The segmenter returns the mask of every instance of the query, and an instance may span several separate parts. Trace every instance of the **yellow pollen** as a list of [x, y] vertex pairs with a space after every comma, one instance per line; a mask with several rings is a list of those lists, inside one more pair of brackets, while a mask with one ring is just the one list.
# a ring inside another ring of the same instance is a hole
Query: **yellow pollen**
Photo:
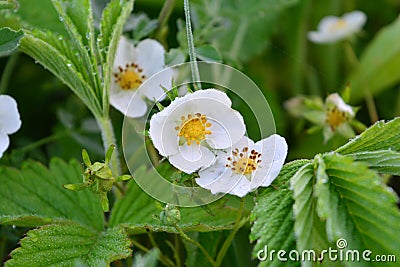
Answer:
[[330, 26], [328, 29], [329, 32], [333, 32], [344, 28], [347, 26], [347, 22], [343, 19], [338, 19], [336, 22], [331, 25]]
[[146, 76], [142, 74], [143, 70], [139, 68], [137, 64], [131, 63], [132, 64], [127, 64], [124, 68], [120, 66], [121, 67], [118, 67], [119, 72], [115, 73], [114, 72], [115, 82], [124, 90], [133, 90], [138, 88], [143, 82], [146, 77]]
[[339, 110], [335, 105], [335, 107], [328, 109], [327, 108], [326, 117], [326, 123], [331, 127], [332, 131], [334, 131], [343, 123], [347, 122], [349, 119], [346, 113], [346, 112]]
[[199, 113], [195, 114], [188, 114], [187, 117], [181, 116], [181, 125], [174, 128], [178, 131], [177, 135], [183, 139], [183, 143], [190, 145], [194, 142], [199, 145], [206, 137], [206, 135], [210, 135], [212, 132], [206, 128], [211, 127], [211, 123], [207, 120], [206, 116]]
[[247, 179], [251, 179], [250, 175], [258, 168], [258, 166], [261, 162], [261, 153], [258, 152], [254, 150], [249, 151], [248, 147], [244, 147], [241, 152], [240, 150], [236, 148], [236, 149], [232, 151], [232, 156], [228, 157], [227, 159], [228, 163], [224, 166], [231, 169], [234, 173], [239, 174], [245, 175]]

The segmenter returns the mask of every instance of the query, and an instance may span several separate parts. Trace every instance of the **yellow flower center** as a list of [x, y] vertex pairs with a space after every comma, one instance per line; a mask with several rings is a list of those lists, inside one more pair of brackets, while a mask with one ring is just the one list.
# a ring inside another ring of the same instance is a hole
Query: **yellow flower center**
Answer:
[[124, 68], [120, 66], [118, 68], [119, 71], [116, 73], [114, 73], [115, 81], [123, 90], [133, 90], [138, 88], [143, 82], [146, 77], [146, 76], [142, 74], [143, 70], [136, 64], [132, 63], [131, 64], [127, 64]]
[[331, 127], [332, 131], [334, 131], [343, 123], [347, 122], [349, 119], [349, 118], [346, 112], [340, 110], [335, 106], [331, 108], [329, 108], [327, 109], [326, 114], [326, 123]]
[[329, 32], [332, 32], [343, 29], [343, 28], [347, 27], [347, 22], [343, 19], [338, 19], [336, 22], [331, 25], [330, 26], [328, 29]]
[[199, 144], [205, 139], [207, 135], [211, 134], [211, 131], [206, 129], [211, 127], [211, 123], [207, 120], [206, 116], [199, 113], [193, 115], [188, 113], [187, 117], [181, 116], [181, 125], [174, 128], [178, 131], [178, 137], [183, 138], [183, 143], [187, 143], [190, 146], [194, 141], [197, 144]]
[[244, 147], [241, 152], [236, 148], [233, 152], [232, 150], [232, 156], [227, 158], [228, 162], [225, 166], [230, 169], [235, 173], [245, 175], [250, 181], [250, 175], [257, 169], [259, 164], [261, 163], [261, 159], [259, 158], [263, 155], [262, 154], [254, 150], [249, 151], [249, 147]]

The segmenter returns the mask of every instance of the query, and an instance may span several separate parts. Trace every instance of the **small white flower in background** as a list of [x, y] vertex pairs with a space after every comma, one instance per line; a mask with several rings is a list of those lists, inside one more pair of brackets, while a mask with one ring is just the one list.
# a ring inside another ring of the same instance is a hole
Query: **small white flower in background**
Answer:
[[[160, 101], [164, 98], [165, 93], [161, 86], [170, 89], [173, 76], [173, 70], [166, 70], [159, 74], [155, 78], [148, 80], [149, 77], [163, 70], [164, 66], [164, 57], [165, 51], [162, 45], [157, 41], [150, 39], [146, 39], [138, 43], [136, 47], [125, 37], [121, 37], [116, 54], [113, 70], [114, 74], [110, 94], [110, 101], [111, 105], [128, 117], [136, 118], [144, 115], [147, 110], [147, 105], [145, 101], [145, 97], [152, 101], [156, 100]], [[137, 89], [146, 81], [146, 88]]]
[[2, 157], [4, 152], [5, 152], [9, 145], [9, 139], [8, 135], [12, 134], [19, 130], [21, 123], [20, 116], [17, 108], [17, 104], [15, 100], [11, 97], [7, 95], [0, 95], [0, 158]]
[[342, 135], [349, 138], [354, 136], [355, 134], [353, 129], [349, 123], [355, 116], [355, 112], [351, 106], [346, 104], [340, 96], [336, 93], [328, 95], [325, 101], [325, 113], [324, 130], [324, 134], [325, 140], [330, 139], [336, 131]]
[[175, 99], [170, 105], [152, 117], [150, 121], [150, 126], [149, 133], [155, 147], [158, 151], [160, 155], [167, 157], [172, 165], [181, 170], [187, 173], [192, 173], [201, 168], [206, 168], [214, 162], [215, 156], [212, 149], [225, 149], [237, 142], [245, 135], [245, 125], [242, 116], [236, 111], [231, 108], [231, 101], [225, 93], [214, 89], [206, 89], [197, 91]]
[[287, 153], [288, 148], [284, 138], [276, 134], [255, 143], [250, 139], [245, 136], [227, 152], [219, 152], [214, 164], [207, 168], [199, 171], [200, 178], [196, 179], [197, 184], [202, 187], [211, 190], [212, 194], [221, 193], [228, 193], [242, 197], [261, 186], [265, 187], [270, 185], [278, 175], [284, 163]]
[[326, 43], [333, 43], [340, 40], [344, 39], [354, 34], [359, 31], [363, 27], [366, 22], [367, 18], [364, 12], [358, 11], [354, 11], [346, 14], [345, 13], [342, 17], [328, 16], [321, 20], [318, 26], [318, 31], [312, 31], [308, 33], [308, 37], [310, 41], [323, 44]]

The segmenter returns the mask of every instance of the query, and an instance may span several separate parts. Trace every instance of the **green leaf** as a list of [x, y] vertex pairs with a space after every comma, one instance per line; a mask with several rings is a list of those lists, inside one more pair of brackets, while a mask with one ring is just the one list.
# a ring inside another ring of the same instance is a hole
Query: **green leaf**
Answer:
[[103, 70], [103, 107], [108, 107], [109, 99], [108, 93], [110, 89], [112, 70], [116, 52], [124, 24], [132, 11], [134, 3], [134, 0], [112, 0], [103, 11], [100, 26], [100, 35], [97, 39], [97, 45], [99, 49], [99, 54]]
[[[216, 257], [221, 244], [225, 240], [226, 236], [223, 236], [224, 232], [219, 231], [217, 232], [193, 232], [189, 233], [190, 238], [198, 242], [207, 252], [212, 258]], [[185, 245], [186, 253], [185, 266], [200, 266], [205, 267], [212, 266], [203, 253], [198, 247], [191, 243], [183, 239], [184, 247]]]
[[121, 228], [111, 228], [99, 233], [92, 230], [79, 224], [71, 222], [67, 223], [47, 225], [28, 232], [26, 237], [22, 239], [20, 243], [21, 247], [14, 250], [11, 254], [12, 259], [6, 262], [5, 266], [9, 267], [14, 266], [92, 266], [94, 267], [107, 266], [113, 261], [126, 258], [130, 256], [131, 252], [129, 239]]
[[[157, 208], [156, 201], [146, 193], [133, 180], [130, 181], [125, 196], [118, 200], [113, 207], [109, 223], [110, 226], [122, 225], [127, 228], [128, 232], [134, 234], [139, 233], [143, 233], [147, 231], [164, 231], [172, 233], [177, 233], [176, 228], [162, 223], [154, 217], [159, 215], [161, 211]], [[227, 196], [205, 207], [184, 208], [180, 208], [181, 219], [179, 225], [182, 230], [187, 231], [202, 231], [200, 232], [223, 230], [232, 228], [236, 219], [240, 200], [236, 197], [231, 197]], [[136, 177], [146, 175], [146, 168], [139, 168], [133, 176]]]
[[84, 77], [85, 73], [87, 72], [77, 51], [73, 49], [73, 45], [62, 36], [57, 36], [50, 32], [33, 31], [33, 32], [25, 31], [25, 35], [20, 42], [20, 50], [32, 57], [34, 59], [50, 71], [71, 89], [85, 104], [92, 112], [93, 114], [100, 115], [102, 114], [102, 109], [98, 99], [94, 91]]
[[95, 41], [95, 35], [93, 21], [93, 16], [90, 4], [90, 0], [71, 0], [67, 1], [63, 0], [52, 0], [54, 7], [58, 13], [70, 37], [70, 41], [74, 46], [76, 50], [74, 57], [78, 56], [82, 58], [82, 62], [78, 67], [78, 69], [83, 76], [85, 80], [90, 86], [99, 101], [102, 101], [102, 92], [100, 88], [100, 84], [98, 72], [98, 66], [96, 57], [97, 53], [97, 47]]
[[194, 21], [195, 37], [197, 36], [196, 45], [203, 44], [204, 40], [209, 42], [214, 45], [222, 54], [224, 59], [233, 60], [245, 61], [260, 53], [267, 44], [273, 30], [274, 22], [276, 22], [279, 15], [283, 10], [298, 2], [298, 0], [266, 0], [262, 1], [256, 0], [239, 0], [235, 1], [227, 0], [199, 0], [191, 4], [194, 18], [198, 19]]
[[[317, 169], [316, 176], [316, 185], [317, 207], [318, 213], [322, 219], [326, 220], [326, 230], [328, 238], [331, 242], [335, 242], [340, 238], [347, 240], [347, 246], [344, 250], [357, 250], [361, 252], [367, 249], [372, 251], [372, 255], [380, 254], [385, 255], [392, 254], [399, 258], [400, 237], [398, 233], [400, 232], [400, 213], [396, 205], [397, 196], [383, 184], [376, 172], [369, 170], [367, 164], [360, 162], [355, 162], [350, 156], [342, 156], [338, 154], [331, 153], [318, 158], [318, 156], [315, 164]], [[309, 205], [312, 203], [305, 203]]]
[[316, 209], [317, 200], [315, 194], [314, 182], [315, 184], [314, 172], [312, 164], [306, 164], [294, 175], [291, 181], [291, 185], [293, 190], [294, 203], [293, 208], [295, 218], [294, 229], [297, 241], [297, 251], [301, 252], [305, 250], [314, 250], [315, 254], [310, 258], [306, 259], [301, 266], [313, 266], [313, 262], [318, 258], [318, 253], [330, 246], [325, 230], [325, 224], [318, 216]]
[[104, 226], [104, 220], [98, 197], [89, 191], [72, 192], [63, 188], [63, 184], [75, 183], [82, 182], [82, 171], [80, 165], [77, 161], [72, 161], [68, 164], [58, 159], [53, 159], [48, 169], [39, 163], [33, 162], [27, 162], [23, 165], [21, 170], [7, 167], [0, 167], [0, 196], [2, 200], [0, 204], [0, 223], [4, 224], [22, 226], [36, 226], [59, 221], [71, 220], [94, 228], [100, 231]]
[[214, 46], [210, 45], [203, 45], [195, 48], [196, 55], [198, 59], [205, 61], [217, 62], [221, 63], [222, 61], [222, 57], [220, 53]]
[[336, 152], [343, 154], [351, 154], [360, 152], [382, 150], [386, 150], [391, 149], [391, 150], [400, 152], [400, 118], [396, 118], [386, 123], [384, 121], [380, 121], [376, 123], [361, 134], [343, 146], [337, 149]]
[[400, 75], [398, 74], [400, 67], [400, 45], [392, 45], [400, 43], [400, 18], [396, 20], [396, 21], [382, 29], [372, 41], [366, 49], [361, 58], [359, 67], [350, 79], [350, 84], [352, 88], [352, 100], [356, 101], [362, 98], [365, 92], [369, 92], [375, 95], [392, 85], [400, 81]]
[[[273, 249], [278, 250], [282, 249], [288, 251], [296, 248], [296, 243], [293, 228], [294, 222], [292, 208], [294, 202], [292, 192], [289, 188], [289, 181], [298, 170], [308, 162], [307, 160], [297, 160], [284, 165], [279, 175], [274, 182], [272, 187], [264, 188], [261, 194], [257, 197], [255, 206], [251, 213], [251, 220], [253, 223], [250, 236], [250, 242], [257, 241], [253, 249], [253, 257], [257, 257], [257, 252], [264, 249], [266, 245], [269, 252]], [[268, 266], [272, 265], [276, 266], [288, 264], [288, 262], [280, 262], [275, 258], [273, 262], [265, 261], [260, 264], [260, 266]], [[280, 188], [277, 191], [276, 187]]]
[[172, 66], [178, 64], [184, 63], [187, 57], [187, 53], [184, 52], [180, 49], [172, 48], [166, 53], [165, 54], [165, 65], [168, 66]]
[[12, 53], [17, 47], [20, 40], [23, 36], [23, 32], [21, 31], [14, 31], [8, 28], [1, 28], [0, 31], [0, 57], [6, 56]]
[[395, 175], [400, 176], [400, 153], [395, 151], [387, 150], [380, 150], [378, 151], [372, 151], [362, 152], [350, 154], [355, 160], [360, 161], [366, 162], [370, 168], [375, 170], [380, 173]]

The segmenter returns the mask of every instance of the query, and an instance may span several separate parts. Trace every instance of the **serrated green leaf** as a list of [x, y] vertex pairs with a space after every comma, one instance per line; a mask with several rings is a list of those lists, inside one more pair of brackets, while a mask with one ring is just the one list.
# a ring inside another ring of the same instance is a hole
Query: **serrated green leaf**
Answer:
[[392, 44], [398, 44], [400, 41], [400, 19], [397, 19], [396, 21], [382, 29], [367, 47], [360, 60], [360, 65], [354, 74], [350, 79], [350, 83], [352, 90], [352, 98], [355, 102], [364, 96], [365, 92], [369, 92], [373, 94], [377, 94], [400, 80], [400, 75], [397, 73], [400, 68], [400, 46]]
[[[317, 160], [316, 165], [317, 170], [316, 175], [316, 194], [318, 203], [317, 207], [319, 215], [326, 220], [326, 230], [328, 238], [331, 242], [335, 242], [339, 239], [345, 239], [347, 242], [346, 250], [357, 250], [361, 252], [367, 249], [372, 251], [372, 255], [380, 254], [385, 255], [391, 254], [400, 257], [400, 237], [398, 234], [400, 231], [400, 212], [396, 206], [397, 196], [382, 183], [380, 178], [375, 171], [369, 170], [367, 164], [360, 162], [355, 162], [350, 156], [342, 156], [338, 154], [327, 154]], [[360, 262], [365, 266], [370, 266], [374, 263]]]
[[221, 63], [222, 61], [222, 57], [220, 53], [214, 46], [210, 45], [203, 45], [195, 48], [196, 55], [198, 59], [205, 61], [217, 62]]
[[0, 204], [0, 223], [4, 224], [22, 226], [37, 226], [58, 221], [72, 220], [101, 231], [104, 226], [104, 221], [102, 212], [98, 198], [89, 191], [71, 192], [62, 187], [63, 184], [82, 182], [82, 171], [80, 165], [77, 161], [72, 161], [68, 164], [61, 160], [53, 158], [48, 169], [44, 166], [35, 162], [26, 162], [23, 166], [21, 170], [7, 167], [0, 167], [0, 196], [2, 200]]
[[46, 32], [46, 33], [39, 31], [30, 32], [26, 31], [24, 36], [20, 42], [20, 50], [30, 56], [50, 71], [71, 89], [86, 105], [92, 112], [93, 114], [102, 115], [102, 109], [98, 99], [91, 87], [86, 81], [82, 73], [84, 72], [83, 65], [79, 56], [79, 52], [76, 56], [77, 51], [73, 49], [73, 45], [62, 37], [60, 36], [56, 36], [50, 32]]
[[353, 139], [349, 142], [335, 151], [341, 154], [350, 154], [368, 151], [386, 150], [390, 149], [394, 151], [400, 151], [400, 118], [396, 118], [388, 122], [379, 121], [370, 127], [366, 130], [360, 135]]
[[107, 107], [109, 102], [109, 97], [108, 93], [110, 88], [113, 64], [120, 37], [121, 36], [124, 24], [132, 11], [133, 10], [134, 0], [112, 0], [103, 10], [100, 26], [100, 35], [97, 39], [97, 45], [99, 50], [99, 54], [103, 70], [103, 107]]
[[76, 50], [76, 52], [82, 60], [82, 64], [78, 68], [78, 69], [97, 97], [98, 101], [102, 101], [102, 91], [100, 87], [100, 82], [98, 78], [98, 66], [96, 57], [97, 53], [97, 47], [95, 41], [95, 35], [93, 21], [93, 16], [89, 0], [52, 0], [54, 7], [58, 13], [70, 37], [70, 40]]
[[12, 53], [17, 47], [20, 40], [23, 36], [23, 32], [21, 31], [14, 31], [8, 28], [1, 28], [0, 31], [0, 57], [6, 56]]
[[26, 237], [21, 240], [20, 247], [14, 250], [11, 254], [12, 259], [6, 262], [5, 266], [9, 267], [14, 266], [78, 266], [80, 265], [94, 267], [107, 266], [114, 260], [127, 258], [131, 253], [130, 242], [122, 228], [112, 228], [99, 233], [92, 230], [79, 224], [70, 222], [70, 223], [57, 224], [47, 225], [28, 232]]
[[[330, 245], [325, 232], [325, 224], [318, 216], [316, 206], [317, 201], [315, 197], [315, 191], [314, 184], [315, 182], [313, 165], [309, 163], [303, 166], [293, 177], [291, 181], [291, 186], [293, 190], [294, 203], [293, 208], [294, 215], [295, 217], [294, 230], [296, 237], [297, 250], [301, 253], [306, 250], [313, 250], [316, 254], [311, 254], [311, 258], [307, 258], [302, 262], [302, 266], [313, 266], [313, 263], [318, 260], [319, 254], [322, 250], [327, 249]], [[335, 262], [330, 262], [331, 266], [335, 266]]]
[[366, 162], [370, 168], [375, 170], [380, 173], [395, 175], [400, 176], [400, 153], [396, 151], [386, 150], [381, 150], [377, 151], [369, 151], [350, 154], [355, 160], [360, 161]]
[[[128, 232], [133, 234], [142, 233], [149, 231], [163, 231], [173, 233], [177, 232], [174, 227], [164, 224], [154, 217], [159, 215], [161, 211], [157, 208], [156, 201], [146, 193], [133, 180], [130, 181], [125, 195], [115, 203], [110, 218], [109, 225], [112, 226], [122, 225], [126, 228]], [[240, 202], [237, 197], [225, 196], [225, 197], [205, 207], [180, 208], [181, 221], [178, 225], [183, 231], [198, 231], [203, 232], [230, 229], [233, 227], [237, 214]], [[137, 177], [146, 175], [146, 168], [141, 168], [132, 176]], [[245, 208], [247, 209], [250, 204], [250, 199], [246, 198]]]
[[[295, 248], [296, 244], [293, 229], [294, 222], [292, 208], [294, 202], [292, 198], [292, 192], [289, 188], [289, 181], [298, 170], [308, 162], [307, 160], [298, 160], [284, 165], [279, 175], [273, 183], [274, 187], [268, 187], [264, 189], [261, 194], [257, 197], [255, 206], [251, 213], [251, 220], [253, 223], [250, 236], [250, 242], [257, 241], [253, 249], [253, 257], [257, 257], [257, 252], [264, 249], [267, 245], [269, 252], [273, 249], [278, 250], [282, 249], [288, 251]], [[280, 262], [275, 258], [273, 262], [265, 261], [260, 263], [260, 266], [282, 266], [290, 263], [287, 262]], [[293, 266], [297, 266], [299, 263], [292, 263]], [[278, 190], [274, 188], [278, 186]]]

